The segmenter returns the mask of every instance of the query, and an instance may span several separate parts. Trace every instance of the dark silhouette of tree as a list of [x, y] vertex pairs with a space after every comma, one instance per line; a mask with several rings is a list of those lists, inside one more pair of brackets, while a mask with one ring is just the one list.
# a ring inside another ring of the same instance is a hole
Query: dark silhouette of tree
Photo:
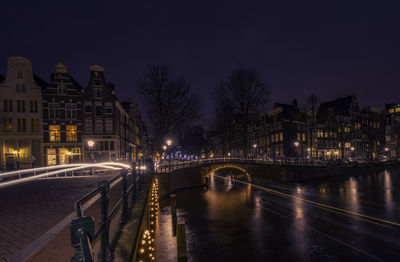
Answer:
[[249, 138], [248, 129], [252, 120], [261, 112], [264, 111], [269, 95], [269, 91], [268, 84], [262, 80], [258, 72], [250, 68], [239, 68], [227, 76], [225, 80], [221, 81], [218, 85], [216, 95], [217, 109], [227, 109], [240, 128], [242, 143], [242, 149], [246, 157], [249, 147]]
[[167, 137], [179, 138], [187, 128], [191, 126], [194, 121], [200, 116], [199, 110], [200, 106], [200, 98], [191, 90], [191, 86], [183, 76], [173, 77], [167, 65], [150, 65], [144, 73], [142, 79], [136, 83], [136, 88], [143, 97], [146, 111], [146, 117], [152, 133], [156, 150], [159, 150]]
[[307, 113], [306, 124], [309, 136], [308, 142], [308, 146], [312, 151], [312, 155], [316, 154], [316, 152], [314, 152], [314, 145], [317, 146], [317, 144], [315, 136], [317, 124], [317, 117], [316, 117], [318, 109], [319, 99], [315, 94], [311, 94], [307, 97], [305, 105]]

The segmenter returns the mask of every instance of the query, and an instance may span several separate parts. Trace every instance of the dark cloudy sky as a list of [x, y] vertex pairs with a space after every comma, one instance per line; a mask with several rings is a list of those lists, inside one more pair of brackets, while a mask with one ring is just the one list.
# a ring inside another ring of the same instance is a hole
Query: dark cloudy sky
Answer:
[[26, 56], [33, 61], [34, 71], [46, 80], [61, 56], [75, 78], [83, 85], [87, 84], [89, 74], [88, 67], [96, 63], [105, 67], [107, 79], [115, 84], [120, 99], [137, 98], [132, 88], [134, 80], [138, 78], [148, 64], [163, 63], [169, 64], [175, 73], [185, 75], [197, 91], [203, 93], [206, 108], [212, 108], [210, 93], [218, 79], [239, 66], [250, 66], [256, 68], [271, 85], [271, 102], [291, 102], [294, 97], [301, 101], [313, 91], [323, 100], [331, 99], [348, 94], [357, 94], [361, 106], [373, 105], [382, 106], [388, 102], [400, 102], [400, 1], [359, 1], [355, 0], [337, 1], [317, 0], [309, 1], [293, 0], [255, 1], [215, 0], [211, 1], [177, 0], [106, 1], [102, 4], [98, 1], [32, 1], [2, 0], [0, 7], [0, 73], [4, 74], [6, 69], [6, 57], [14, 55]]

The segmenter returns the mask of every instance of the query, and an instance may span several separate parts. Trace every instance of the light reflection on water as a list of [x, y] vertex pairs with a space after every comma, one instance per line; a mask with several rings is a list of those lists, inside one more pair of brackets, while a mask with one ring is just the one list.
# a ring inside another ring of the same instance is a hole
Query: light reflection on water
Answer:
[[[355, 212], [366, 213], [385, 218], [399, 218], [399, 206], [400, 196], [399, 191], [395, 189], [395, 185], [400, 189], [400, 174], [399, 170], [368, 175], [353, 177], [341, 177], [317, 180], [299, 185], [292, 186], [288, 185], [289, 194], [299, 198], [285, 198], [274, 196], [253, 188], [249, 185], [238, 184], [230, 179], [219, 179], [212, 174], [209, 180], [209, 188], [205, 193], [199, 189], [177, 192], [177, 203], [180, 219], [185, 221], [188, 234], [188, 250], [191, 255], [188, 261], [266, 261], [265, 257], [272, 261], [360, 261], [360, 254], [350, 250], [345, 246], [315, 233], [309, 228], [315, 228], [344, 242], [349, 238], [351, 243], [357, 245], [351, 237], [357, 233], [368, 230], [369, 226], [350, 216], [345, 217], [331, 212], [316, 210], [300, 199], [307, 199], [335, 206]], [[174, 261], [176, 250], [176, 240], [172, 236], [171, 220], [168, 201], [164, 201], [160, 219], [160, 231], [157, 235], [156, 244], [157, 256], [160, 261]], [[340, 236], [339, 232], [345, 232], [344, 236]], [[336, 233], [337, 226], [340, 230]]]

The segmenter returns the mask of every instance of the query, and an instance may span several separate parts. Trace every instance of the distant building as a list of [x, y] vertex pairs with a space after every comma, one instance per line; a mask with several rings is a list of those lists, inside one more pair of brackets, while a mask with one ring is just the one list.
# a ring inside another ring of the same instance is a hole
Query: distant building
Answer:
[[320, 104], [317, 117], [318, 119], [318, 128], [317, 132], [318, 144], [318, 157], [323, 158], [334, 159], [338, 158], [357, 157], [362, 156], [363, 146], [361, 136], [361, 126], [360, 111], [358, 102], [355, 96], [349, 96], [340, 98]]
[[305, 121], [305, 114], [299, 110], [296, 99], [294, 100], [292, 105], [287, 104], [275, 103], [272, 111], [268, 112], [260, 125], [259, 134], [260, 147], [264, 150], [265, 155], [272, 158], [285, 158], [306, 157], [308, 153], [307, 148], [307, 143]]
[[44, 156], [44, 161], [46, 165], [54, 165], [81, 162], [82, 158], [82, 130], [83, 132], [82, 119], [83, 89], [73, 78], [69, 73], [67, 68], [61, 60], [55, 67], [55, 73], [51, 75], [49, 83], [43, 91], [43, 126]]
[[5, 169], [26, 168], [43, 164], [43, 148], [42, 144], [43, 140], [42, 125], [42, 102], [41, 89], [47, 84], [42, 80], [33, 74], [31, 61], [24, 57], [15, 56], [8, 58], [7, 76], [0, 79], [0, 109], [1, 113], [0, 118], [0, 165], [1, 169]]
[[[116, 161], [125, 159], [125, 153], [121, 154], [121, 150], [125, 145], [121, 142], [121, 138], [124, 132], [121, 128], [124, 124], [124, 114], [121, 115], [121, 108], [114, 90], [114, 86], [106, 81], [104, 74], [104, 68], [96, 65], [90, 67], [90, 77], [88, 85], [84, 90], [83, 119], [83, 135], [82, 140], [84, 151], [84, 160], [91, 161], [105, 161], [109, 160]], [[94, 142], [93, 146], [89, 146], [89, 141]]]
[[385, 139], [385, 117], [384, 110], [376, 107], [371, 106], [366, 108], [361, 111], [361, 122], [362, 142], [362, 146], [360, 154], [362, 157], [370, 159], [385, 155], [386, 154], [385, 150], [386, 146]]
[[387, 114], [386, 114], [385, 137], [386, 148], [387, 152], [386, 154], [389, 156], [399, 156], [400, 154], [400, 103], [394, 104], [396, 103], [390, 103], [392, 104], [387, 104], [385, 107]]

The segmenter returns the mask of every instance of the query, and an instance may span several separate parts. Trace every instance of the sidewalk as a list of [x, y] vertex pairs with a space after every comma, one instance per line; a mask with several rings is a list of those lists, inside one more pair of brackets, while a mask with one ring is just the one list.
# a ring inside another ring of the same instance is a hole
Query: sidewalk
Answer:
[[0, 189], [0, 261], [9, 261], [30, 244], [71, 213], [74, 209], [74, 203], [87, 193], [96, 188], [98, 182], [109, 177], [107, 176], [95, 176], [91, 177], [53, 178], [40, 180], [12, 187]]

